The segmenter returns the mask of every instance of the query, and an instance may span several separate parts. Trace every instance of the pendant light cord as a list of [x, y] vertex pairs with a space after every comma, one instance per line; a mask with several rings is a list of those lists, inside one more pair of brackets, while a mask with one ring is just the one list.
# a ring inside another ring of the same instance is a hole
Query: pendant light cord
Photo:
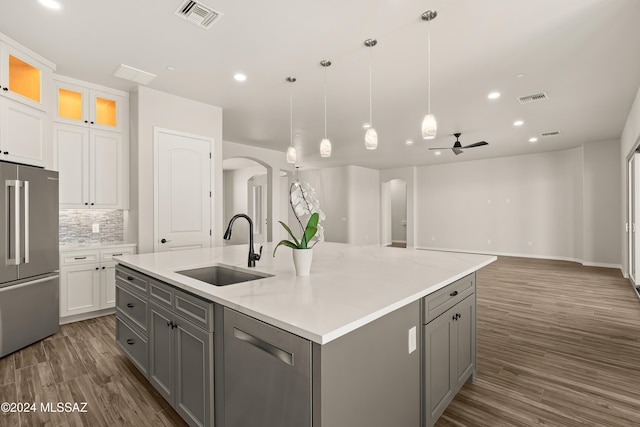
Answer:
[[327, 66], [324, 66], [324, 134], [325, 140], [327, 137]]
[[369, 111], [370, 109], [370, 127], [373, 128], [372, 111], [372, 46], [369, 47], [370, 51], [370, 56], [369, 77], [369, 88], [370, 106]]
[[431, 114], [431, 104], [430, 100], [431, 96], [431, 61], [430, 57], [431, 51], [431, 34], [430, 30], [431, 20], [429, 20], [428, 23], [428, 113]]
[[293, 82], [291, 82], [290, 93], [290, 146], [293, 147]]

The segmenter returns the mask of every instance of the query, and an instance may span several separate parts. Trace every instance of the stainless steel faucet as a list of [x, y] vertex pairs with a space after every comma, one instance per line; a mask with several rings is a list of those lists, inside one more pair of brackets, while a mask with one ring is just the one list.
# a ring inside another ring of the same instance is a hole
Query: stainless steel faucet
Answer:
[[224, 234], [224, 240], [230, 240], [232, 231], [232, 226], [236, 219], [241, 217], [246, 219], [249, 224], [249, 246], [248, 263], [248, 267], [255, 267], [255, 261], [260, 260], [263, 247], [261, 245], [259, 250], [259, 254], [254, 253], [253, 240], [253, 223], [250, 217], [245, 214], [237, 214], [232, 217]]

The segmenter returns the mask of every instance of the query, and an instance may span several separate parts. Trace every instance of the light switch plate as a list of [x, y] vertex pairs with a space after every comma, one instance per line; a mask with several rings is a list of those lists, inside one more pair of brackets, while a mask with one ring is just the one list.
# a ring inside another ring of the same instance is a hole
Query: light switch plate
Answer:
[[414, 352], [416, 350], [417, 346], [416, 326], [413, 327], [408, 330], [408, 353], [410, 354]]

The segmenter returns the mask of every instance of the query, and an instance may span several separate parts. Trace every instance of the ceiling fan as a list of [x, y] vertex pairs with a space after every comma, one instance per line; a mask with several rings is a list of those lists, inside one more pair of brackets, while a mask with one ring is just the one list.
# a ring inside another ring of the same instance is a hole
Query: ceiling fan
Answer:
[[463, 149], [478, 147], [488, 145], [488, 142], [484, 141], [481, 141], [470, 145], [462, 146], [459, 140], [461, 133], [454, 133], [453, 136], [455, 136], [456, 140], [453, 147], [441, 148], [428, 148], [431, 150], [443, 150], [450, 149], [457, 155], [463, 153]]

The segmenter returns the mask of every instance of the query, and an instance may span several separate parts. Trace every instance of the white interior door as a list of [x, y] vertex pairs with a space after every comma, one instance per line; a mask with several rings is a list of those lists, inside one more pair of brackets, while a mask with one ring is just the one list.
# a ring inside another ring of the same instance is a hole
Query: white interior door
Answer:
[[154, 250], [158, 252], [163, 251], [211, 247], [211, 153], [212, 139], [159, 128], [154, 128], [155, 152], [155, 234]]

